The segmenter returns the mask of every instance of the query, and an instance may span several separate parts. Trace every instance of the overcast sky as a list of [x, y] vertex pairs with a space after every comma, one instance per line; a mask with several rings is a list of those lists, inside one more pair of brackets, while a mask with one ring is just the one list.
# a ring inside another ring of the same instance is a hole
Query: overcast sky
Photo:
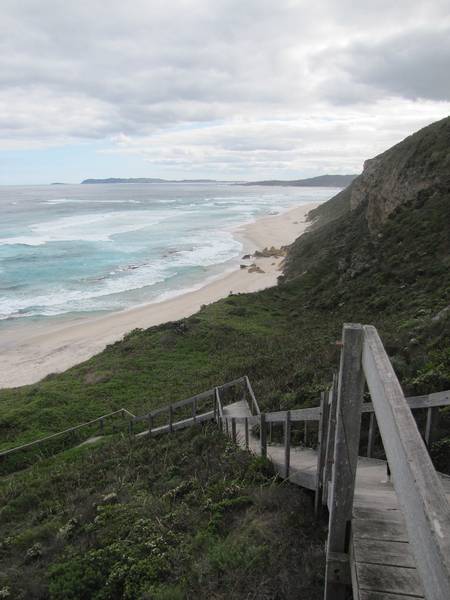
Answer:
[[328, 173], [360, 172], [363, 162], [419, 128], [450, 114], [450, 9], [448, 0], [316, 0], [0, 0], [0, 184], [12, 184], [63, 181], [77, 182], [86, 177], [133, 176], [180, 178], [210, 177], [223, 179], [292, 178]]

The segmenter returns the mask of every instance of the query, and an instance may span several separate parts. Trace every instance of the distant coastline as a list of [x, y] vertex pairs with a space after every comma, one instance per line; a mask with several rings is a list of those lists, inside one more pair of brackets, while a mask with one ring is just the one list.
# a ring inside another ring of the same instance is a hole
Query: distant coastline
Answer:
[[317, 177], [295, 180], [267, 180], [251, 182], [246, 182], [239, 185], [252, 186], [285, 186], [308, 187], [339, 187], [343, 188], [348, 186], [358, 175], [357, 174], [337, 175], [326, 175], [317, 176]]
[[247, 186], [281, 186], [304, 187], [331, 187], [346, 188], [357, 176], [357, 174], [337, 175], [329, 175], [327, 174], [311, 178], [292, 180], [274, 180], [252, 181], [223, 181], [211, 179], [201, 179], [169, 180], [158, 178], [116, 178], [114, 177], [102, 179], [89, 178], [82, 181], [81, 184], [172, 184], [176, 183], [181, 184], [229, 184]]
[[172, 184], [176, 183], [181, 184], [193, 183], [199, 184], [212, 183], [210, 184], [225, 183], [234, 183], [236, 182], [222, 181], [211, 179], [204, 179], [168, 180], [160, 178], [120, 178], [110, 177], [112, 178], [99, 179], [91, 178], [83, 180], [80, 184], [164, 184]]

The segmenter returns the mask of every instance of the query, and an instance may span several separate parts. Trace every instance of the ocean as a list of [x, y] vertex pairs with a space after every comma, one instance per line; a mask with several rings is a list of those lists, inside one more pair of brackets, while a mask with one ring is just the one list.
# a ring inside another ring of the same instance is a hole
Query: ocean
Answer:
[[328, 188], [249, 187], [226, 184], [122, 184], [30, 186], [0, 186], [0, 327], [17, 319], [37, 321], [68, 315], [114, 311], [175, 296], [199, 287], [206, 281], [237, 267], [243, 246], [231, 233], [237, 227], [265, 215], [279, 213], [299, 204], [327, 200], [340, 190]]

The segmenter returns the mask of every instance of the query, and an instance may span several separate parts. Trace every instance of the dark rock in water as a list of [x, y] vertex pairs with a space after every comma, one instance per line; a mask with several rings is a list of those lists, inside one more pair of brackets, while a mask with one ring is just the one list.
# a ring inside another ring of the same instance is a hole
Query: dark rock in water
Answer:
[[245, 254], [247, 255], [242, 256], [242, 260], [248, 260], [252, 257], [251, 256], [250, 254]]
[[244, 269], [248, 268], [248, 265], [241, 264], [240, 267], [240, 269]]

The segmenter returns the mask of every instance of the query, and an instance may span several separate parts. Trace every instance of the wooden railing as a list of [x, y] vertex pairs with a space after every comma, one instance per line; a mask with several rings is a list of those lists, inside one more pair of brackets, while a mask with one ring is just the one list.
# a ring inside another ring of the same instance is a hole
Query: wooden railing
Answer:
[[[441, 481], [433, 466], [426, 447], [386, 352], [375, 327], [349, 324], [344, 326], [337, 396], [337, 417], [334, 447], [334, 460], [329, 511], [329, 533], [327, 549], [326, 600], [339, 600], [346, 597], [346, 571], [348, 567], [348, 556], [360, 434], [361, 412], [374, 410], [389, 465], [392, 472], [394, 489], [404, 516], [410, 543], [427, 600], [448, 600], [450, 596], [450, 510]], [[410, 406], [431, 408], [448, 403], [448, 392], [432, 397], [410, 399]], [[365, 381], [372, 399], [372, 406], [362, 404]]]
[[[134, 417], [130, 423], [130, 432], [134, 433], [134, 426], [136, 423], [145, 422], [146, 429], [138, 434], [138, 436], [147, 435], [152, 435], [175, 431], [192, 425], [198, 422], [203, 422], [209, 420], [214, 420], [219, 421], [223, 416], [223, 410], [221, 396], [225, 391], [235, 387], [242, 388], [244, 393], [250, 392], [251, 388], [248, 378], [244, 376], [215, 387], [205, 391], [192, 397], [169, 404], [140, 416]], [[167, 419], [162, 423], [155, 426], [155, 419], [163, 415], [167, 415]], [[180, 409], [183, 414], [176, 416]], [[257, 407], [256, 399], [254, 399], [255, 405]], [[188, 411], [189, 415], [185, 413]]]

